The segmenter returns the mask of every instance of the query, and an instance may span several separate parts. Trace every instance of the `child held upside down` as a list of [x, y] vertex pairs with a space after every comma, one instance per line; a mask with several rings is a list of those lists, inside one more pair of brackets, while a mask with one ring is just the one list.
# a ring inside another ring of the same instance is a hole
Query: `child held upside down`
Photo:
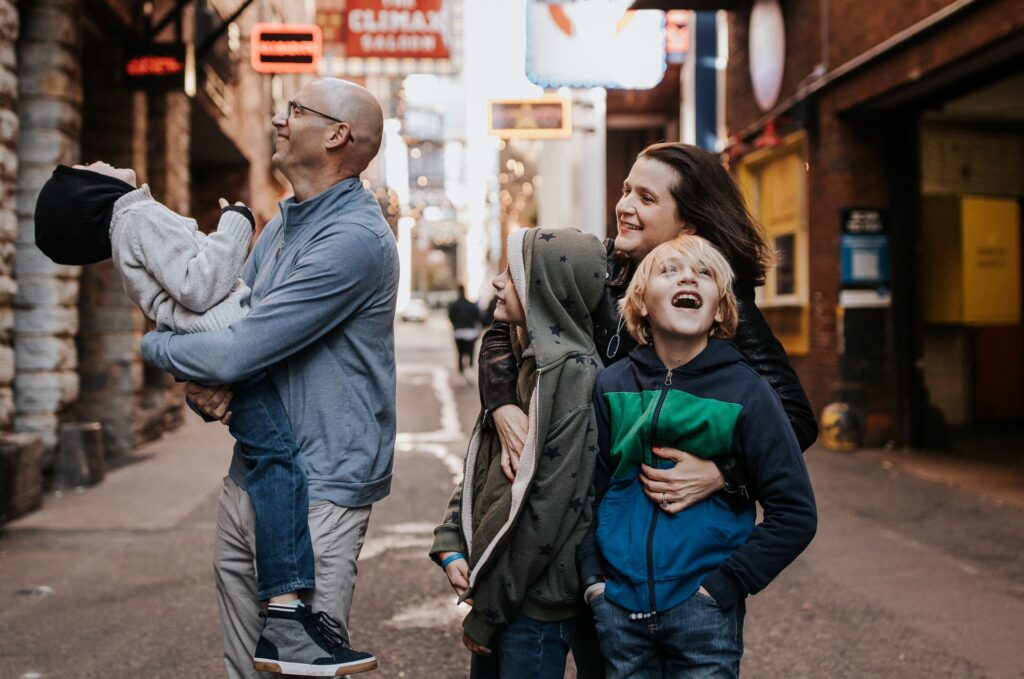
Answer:
[[[209, 236], [199, 231], [195, 221], [177, 214], [151, 197], [147, 184], [137, 189], [134, 171], [95, 162], [89, 166], [57, 167], [38, 197], [35, 214], [37, 247], [56, 263], [74, 265], [92, 264], [111, 257], [123, 280], [126, 294], [160, 330], [188, 333], [224, 329], [248, 313], [249, 290], [239, 277], [253, 237], [255, 221], [247, 207], [220, 199], [222, 211], [217, 230]], [[254, 651], [255, 669], [310, 676], [333, 676], [341, 669], [348, 675], [377, 667], [372, 655], [351, 650], [335, 631], [340, 625], [324, 611], [314, 613], [299, 600], [299, 593], [315, 588], [314, 559], [308, 527], [308, 495], [305, 473], [297, 458], [299, 448], [286, 412], [273, 383], [264, 371], [232, 386], [231, 415], [226, 423], [249, 467], [244, 480], [256, 514], [255, 545], [259, 600], [269, 602], [265, 626]]]

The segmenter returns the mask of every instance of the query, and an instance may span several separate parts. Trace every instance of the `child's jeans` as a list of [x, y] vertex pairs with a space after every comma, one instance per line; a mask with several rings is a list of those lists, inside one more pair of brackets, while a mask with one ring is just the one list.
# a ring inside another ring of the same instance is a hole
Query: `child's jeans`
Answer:
[[711, 598], [698, 592], [676, 607], [646, 619], [630, 619], [630, 612], [599, 596], [591, 602], [601, 646], [605, 659], [607, 679], [626, 677], [641, 679], [683, 678], [688, 679], [734, 679], [738, 677], [743, 648], [742, 632], [745, 609], [743, 601], [726, 612]]
[[233, 398], [230, 405], [232, 415], [229, 421], [229, 429], [249, 467], [245, 477], [246, 488], [254, 507], [257, 586], [257, 598], [262, 601], [281, 594], [315, 588], [314, 558], [308, 527], [308, 494], [305, 474], [298, 462], [298, 445], [277, 391], [265, 372], [252, 378], [232, 385]]
[[587, 654], [582, 652], [576, 619], [552, 622], [537, 620], [520, 615], [497, 633], [491, 643], [492, 656], [472, 655], [470, 679], [560, 679], [564, 677], [568, 652], [572, 649], [577, 665], [577, 676], [581, 679], [591, 679], [594, 675], [586, 670]]

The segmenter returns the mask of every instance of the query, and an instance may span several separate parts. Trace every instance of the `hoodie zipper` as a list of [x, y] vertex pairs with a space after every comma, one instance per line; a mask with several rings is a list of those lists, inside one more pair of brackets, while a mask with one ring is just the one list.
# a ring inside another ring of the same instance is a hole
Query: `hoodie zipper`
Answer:
[[[660, 512], [658, 505], [652, 503], [652, 512], [647, 543], [647, 569], [649, 593], [650, 615], [656, 614], [655, 581], [653, 559], [653, 545], [655, 532]], [[663, 404], [667, 396], [667, 392], [672, 383], [672, 370], [666, 370], [666, 374], [660, 397], [656, 406], [652, 420], [649, 439], [653, 448], [655, 441], [655, 435], [657, 424]]]

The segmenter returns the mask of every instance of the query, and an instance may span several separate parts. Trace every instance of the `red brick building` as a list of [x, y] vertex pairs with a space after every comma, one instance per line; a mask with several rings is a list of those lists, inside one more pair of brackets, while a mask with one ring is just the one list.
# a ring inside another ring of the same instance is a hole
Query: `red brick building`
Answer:
[[780, 253], [778, 265], [762, 292], [761, 307], [786, 346], [818, 412], [830, 402], [847, 402], [858, 412], [865, 443], [941, 444], [946, 428], [956, 433], [998, 430], [1019, 436], [1024, 418], [1024, 332], [1021, 325], [1020, 208], [1024, 187], [1024, 7], [1019, 0], [911, 0], [868, 4], [851, 0], [750, 0], [729, 13], [725, 106], [729, 163], [746, 190], [750, 205]]

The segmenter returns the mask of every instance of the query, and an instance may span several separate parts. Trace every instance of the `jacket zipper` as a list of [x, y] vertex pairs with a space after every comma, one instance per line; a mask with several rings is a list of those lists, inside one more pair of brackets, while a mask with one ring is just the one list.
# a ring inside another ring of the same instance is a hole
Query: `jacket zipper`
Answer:
[[[653, 616], [656, 612], [655, 582], [653, 560], [653, 546], [655, 531], [660, 513], [658, 505], [652, 503], [652, 516], [649, 529], [647, 544], [647, 572], [648, 578], [650, 611]], [[661, 409], [666, 398], [668, 390], [672, 383], [672, 370], [667, 370], [662, 391], [655, 409], [652, 420], [649, 440], [653, 448], [655, 441], [656, 428]]]

